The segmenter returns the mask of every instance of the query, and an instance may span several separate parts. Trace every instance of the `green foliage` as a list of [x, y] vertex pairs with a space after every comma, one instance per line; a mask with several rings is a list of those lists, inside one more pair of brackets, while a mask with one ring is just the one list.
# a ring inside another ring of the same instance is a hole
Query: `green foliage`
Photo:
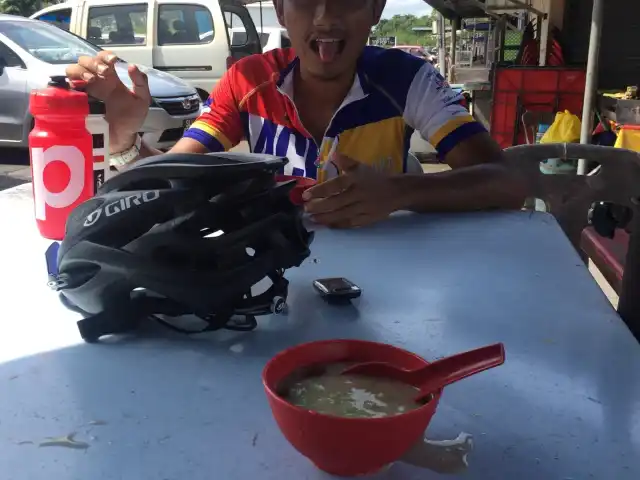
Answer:
[[18, 15], [23, 16], [28, 16], [37, 11], [37, 7], [39, 2], [36, 0], [0, 0], [0, 12], [8, 14]]
[[418, 27], [431, 27], [436, 17], [437, 13], [434, 9], [431, 14], [419, 17], [410, 14], [404, 15], [395, 15], [389, 19], [382, 19], [379, 24], [375, 27], [374, 35], [379, 36], [397, 36], [397, 45], [414, 45], [435, 46], [437, 42], [435, 36], [428, 32], [414, 32], [411, 28]]
[[10, 14], [28, 17], [32, 14], [47, 6], [62, 2], [55, 0], [0, 0], [0, 13]]

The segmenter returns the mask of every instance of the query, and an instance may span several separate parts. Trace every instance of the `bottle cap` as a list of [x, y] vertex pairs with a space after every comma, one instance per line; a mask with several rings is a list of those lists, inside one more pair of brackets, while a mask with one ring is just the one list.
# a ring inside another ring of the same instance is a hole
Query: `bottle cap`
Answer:
[[51, 76], [49, 81], [47, 86], [69, 89], [69, 84], [67, 81], [67, 77], [62, 75], [59, 75], [55, 76]]
[[89, 115], [89, 104], [87, 94], [83, 92], [71, 89], [66, 76], [51, 76], [47, 88], [33, 90], [30, 97], [30, 111], [33, 116], [44, 115], [63, 115], [66, 117], [74, 117], [83, 118]]

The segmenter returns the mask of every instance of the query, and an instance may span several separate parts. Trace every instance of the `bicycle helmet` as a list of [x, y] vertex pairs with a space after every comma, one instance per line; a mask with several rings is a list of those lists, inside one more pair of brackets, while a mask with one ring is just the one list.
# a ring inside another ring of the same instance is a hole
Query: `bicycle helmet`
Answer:
[[[303, 227], [301, 209], [289, 201], [289, 193], [296, 181], [277, 183], [273, 175], [287, 164], [287, 158], [250, 154], [217, 153], [208, 155], [186, 154], [165, 154], [142, 160], [105, 182], [94, 197], [73, 210], [66, 224], [66, 233], [57, 253], [57, 272], [48, 284], [60, 293], [65, 305], [82, 313], [85, 318], [78, 322], [80, 333], [87, 342], [97, 341], [101, 336], [134, 330], [143, 319], [151, 317], [167, 323], [166, 318], [193, 314], [206, 322], [205, 331], [221, 329], [250, 330], [256, 327], [255, 316], [281, 312], [285, 305], [288, 283], [284, 276], [284, 270], [300, 265], [308, 256], [313, 235]], [[252, 296], [252, 287], [265, 278], [271, 279], [273, 285], [261, 295]]]

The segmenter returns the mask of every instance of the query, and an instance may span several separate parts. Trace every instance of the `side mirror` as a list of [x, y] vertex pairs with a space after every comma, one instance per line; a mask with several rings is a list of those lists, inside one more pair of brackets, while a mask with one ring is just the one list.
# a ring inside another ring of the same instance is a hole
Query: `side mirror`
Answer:
[[4, 73], [4, 70], [8, 65], [5, 58], [1, 55], [0, 56], [0, 75], [1, 77]]

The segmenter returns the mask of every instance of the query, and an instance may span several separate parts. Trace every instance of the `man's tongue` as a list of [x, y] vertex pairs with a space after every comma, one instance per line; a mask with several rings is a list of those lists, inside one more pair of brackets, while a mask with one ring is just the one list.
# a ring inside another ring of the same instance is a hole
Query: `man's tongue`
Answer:
[[333, 61], [337, 57], [339, 50], [339, 42], [327, 42], [317, 41], [319, 55], [322, 62], [328, 63]]

